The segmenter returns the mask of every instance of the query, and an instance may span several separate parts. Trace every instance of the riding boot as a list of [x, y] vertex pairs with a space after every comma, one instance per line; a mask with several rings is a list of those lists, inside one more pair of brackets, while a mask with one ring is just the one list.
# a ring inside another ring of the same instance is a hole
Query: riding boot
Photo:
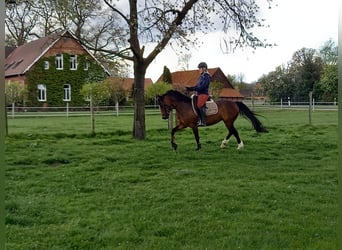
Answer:
[[200, 108], [199, 117], [198, 126], [206, 126], [205, 120], [206, 110], [206, 106], [204, 106]]

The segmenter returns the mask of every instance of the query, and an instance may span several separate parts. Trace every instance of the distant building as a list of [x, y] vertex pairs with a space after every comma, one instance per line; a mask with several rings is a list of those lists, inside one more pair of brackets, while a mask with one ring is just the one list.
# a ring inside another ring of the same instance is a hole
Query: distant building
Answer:
[[[223, 87], [220, 92], [219, 97], [228, 99], [241, 101], [244, 97], [236, 90], [234, 88], [227, 77], [224, 74], [220, 68], [208, 68], [208, 72], [211, 76], [211, 82], [219, 82], [223, 84]], [[173, 89], [178, 89], [176, 90], [184, 91], [185, 87], [194, 85], [197, 83], [199, 76], [198, 70], [189, 70], [185, 71], [178, 71], [171, 73]], [[157, 81], [162, 81], [163, 77], [162, 74]]]
[[58, 106], [62, 105], [66, 102], [70, 102], [71, 105], [80, 105], [84, 103], [83, 97], [79, 93], [84, 83], [98, 81], [108, 77], [110, 73], [69, 31], [64, 30], [25, 44], [16, 48], [7, 47], [5, 50], [6, 54], [5, 65], [5, 83], [12, 81], [18, 82], [27, 86], [29, 93], [26, 105], [43, 106]]
[[[126, 99], [126, 100], [130, 100], [128, 99], [132, 98], [134, 89], [134, 78], [120, 77], [110, 77], [109, 79], [111, 83], [116, 85], [120, 88], [121, 88], [125, 91]], [[145, 78], [144, 85], [145, 92], [149, 86], [154, 84], [151, 78]]]

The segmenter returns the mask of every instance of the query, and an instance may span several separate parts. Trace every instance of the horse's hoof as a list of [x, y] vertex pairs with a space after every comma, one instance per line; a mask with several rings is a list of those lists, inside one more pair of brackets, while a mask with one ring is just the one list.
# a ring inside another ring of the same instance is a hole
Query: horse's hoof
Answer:
[[173, 150], [176, 151], [178, 146], [178, 145], [173, 143], [172, 146]]
[[221, 143], [220, 149], [221, 147], [221, 149], [226, 148], [227, 144], [228, 144], [229, 140], [224, 139]]
[[201, 145], [200, 143], [197, 147], [196, 151], [202, 150], [201, 149]]
[[238, 148], [238, 150], [243, 148], [244, 146], [243, 142], [241, 141], [238, 145], [237, 150]]

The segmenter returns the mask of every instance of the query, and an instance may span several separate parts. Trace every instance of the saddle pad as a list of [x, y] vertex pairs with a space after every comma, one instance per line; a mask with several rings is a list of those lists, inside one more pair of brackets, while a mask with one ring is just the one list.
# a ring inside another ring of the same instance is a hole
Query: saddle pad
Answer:
[[[213, 115], [218, 113], [218, 107], [214, 100], [212, 99], [206, 102], [206, 116]], [[194, 95], [191, 96], [192, 102], [192, 106], [194, 113], [198, 116], [196, 108], [193, 106], [197, 104], [194, 103]]]
[[207, 101], [206, 104], [206, 114], [207, 116], [217, 114], [218, 112], [218, 107], [216, 103], [212, 100], [211, 101]]

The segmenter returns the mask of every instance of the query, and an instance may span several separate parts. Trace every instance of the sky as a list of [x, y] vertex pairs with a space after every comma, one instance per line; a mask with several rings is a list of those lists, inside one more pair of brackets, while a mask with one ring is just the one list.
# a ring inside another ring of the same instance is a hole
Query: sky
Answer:
[[[296, 51], [304, 47], [307, 48], [319, 49], [325, 42], [331, 39], [337, 44], [338, 38], [338, 10], [339, 5], [338, 0], [273, 0], [272, 9], [264, 8], [261, 9], [261, 16], [266, 19], [265, 24], [271, 26], [255, 31], [255, 32], [261, 40], [266, 38], [268, 43], [277, 44], [271, 48], [258, 48], [255, 50], [248, 48], [236, 50], [235, 52], [223, 53], [220, 47], [220, 42], [224, 35], [220, 32], [214, 32], [200, 36], [200, 38], [203, 43], [199, 48], [195, 48], [190, 51], [191, 57], [189, 63], [189, 70], [196, 69], [199, 62], [203, 61], [207, 63], [209, 68], [220, 67], [225, 75], [242, 75], [244, 82], [251, 83], [255, 82], [263, 75], [275, 70], [278, 65], [285, 65], [289, 62]], [[168, 47], [161, 52], [151, 64], [147, 70], [146, 77], [156, 81], [162, 73], [164, 66], [167, 66], [171, 72], [177, 71], [182, 69], [179, 63], [179, 57], [174, 49]]]

